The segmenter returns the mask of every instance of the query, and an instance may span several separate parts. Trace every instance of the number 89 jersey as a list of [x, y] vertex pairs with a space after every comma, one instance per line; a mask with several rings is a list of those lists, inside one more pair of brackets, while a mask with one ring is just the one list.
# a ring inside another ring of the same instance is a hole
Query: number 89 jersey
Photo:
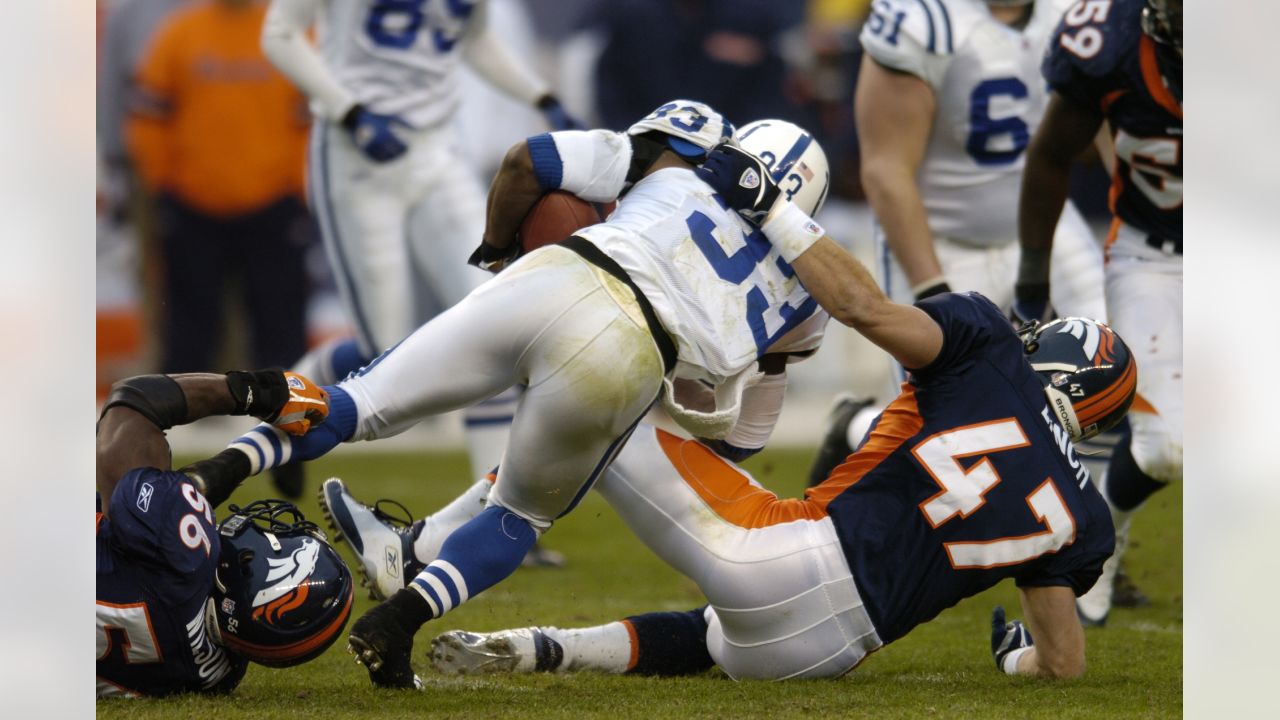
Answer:
[[117, 485], [108, 504], [109, 516], [97, 515], [96, 561], [97, 695], [164, 695], [178, 692], [227, 691], [237, 686], [248, 664], [214, 642], [206, 624], [206, 606], [212, 592], [220, 547], [210, 504], [182, 473], [142, 467], [128, 472]]
[[483, 0], [287, 0], [291, 3], [325, 4], [325, 11], [318, 22], [319, 47], [324, 60], [339, 84], [351, 91], [356, 100], [378, 113], [398, 115], [414, 127], [423, 128], [438, 125], [450, 116], [459, 103], [456, 66], [459, 61], [459, 43], [478, 14], [484, 12]]
[[868, 55], [881, 65], [919, 77], [935, 91], [936, 109], [932, 130], [917, 179], [933, 236], [957, 239], [976, 245], [1004, 245], [1016, 239], [1016, 211], [1025, 151], [1031, 135], [1043, 116], [1047, 95], [1039, 68], [1049, 37], [1071, 0], [1036, 0], [1029, 23], [1019, 31], [996, 20], [981, 0], [875, 0], [859, 39]]
[[860, 592], [881, 639], [887, 644], [951, 606], [1012, 576], [1020, 587], [1067, 586], [1079, 596], [1093, 586], [1114, 547], [1114, 532], [1109, 511], [1061, 425], [1051, 413], [1039, 376], [1029, 365], [1021, 342], [997, 307], [979, 294], [943, 294], [917, 304], [943, 328], [944, 344], [940, 355], [927, 367], [913, 372], [912, 380], [878, 418], [866, 440], [826, 481], [806, 492], [811, 500], [827, 507]]

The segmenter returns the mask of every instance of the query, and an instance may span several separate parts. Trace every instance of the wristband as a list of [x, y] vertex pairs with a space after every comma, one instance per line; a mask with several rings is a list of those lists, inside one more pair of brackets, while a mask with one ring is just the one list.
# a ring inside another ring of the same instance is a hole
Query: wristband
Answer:
[[783, 259], [790, 264], [825, 235], [825, 230], [803, 211], [789, 200], [778, 204], [771, 210], [761, 228], [773, 246], [777, 248]]
[[1003, 659], [1001, 665], [1001, 670], [1007, 674], [1012, 675], [1018, 675], [1018, 662], [1022, 656], [1033, 648], [1029, 646], [1009, 651]]
[[255, 372], [233, 371], [226, 373], [228, 387], [236, 404], [235, 410], [230, 415], [249, 415], [271, 422], [290, 398], [290, 392], [283, 372], [279, 370], [264, 370]]
[[921, 300], [933, 295], [951, 291], [944, 275], [939, 275], [910, 287], [913, 295], [917, 300]]

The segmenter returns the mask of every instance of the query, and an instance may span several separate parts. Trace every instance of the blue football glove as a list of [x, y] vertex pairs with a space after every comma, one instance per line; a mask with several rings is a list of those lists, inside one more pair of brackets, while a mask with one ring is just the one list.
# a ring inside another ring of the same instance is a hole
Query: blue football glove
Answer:
[[574, 130], [583, 130], [585, 126], [568, 113], [558, 99], [551, 95], [545, 95], [535, 104], [550, 127], [553, 131]]
[[998, 606], [993, 610], [991, 646], [994, 660], [997, 668], [1003, 671], [1003, 662], [1010, 653], [1016, 650], [1033, 646], [1034, 642], [1029, 632], [1023, 623], [1017, 620], [1006, 622], [1005, 612], [1003, 606]]
[[1015, 285], [1014, 299], [1010, 314], [1010, 318], [1016, 326], [1029, 322], [1036, 321], [1044, 323], [1054, 318], [1057, 314], [1049, 301], [1050, 287], [1048, 283], [1019, 283]]
[[761, 224], [780, 196], [778, 184], [771, 177], [767, 167], [763, 161], [740, 148], [727, 144], [721, 144], [712, 150], [702, 164], [695, 169], [695, 174], [721, 196], [728, 206], [734, 209], [750, 222], [757, 225]]
[[375, 162], [384, 163], [395, 159], [407, 152], [407, 146], [397, 135], [395, 131], [397, 127], [408, 129], [412, 127], [398, 116], [377, 114], [368, 110], [360, 103], [351, 108], [342, 119], [341, 124], [348, 132], [361, 152]]

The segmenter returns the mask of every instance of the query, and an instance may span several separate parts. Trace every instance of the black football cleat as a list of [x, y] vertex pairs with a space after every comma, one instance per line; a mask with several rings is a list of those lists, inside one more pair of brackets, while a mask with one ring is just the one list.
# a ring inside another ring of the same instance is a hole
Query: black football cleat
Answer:
[[827, 430], [809, 473], [808, 487], [814, 487], [825, 480], [836, 466], [842, 464], [853, 451], [847, 439], [849, 425], [860, 411], [874, 403], [872, 399], [858, 399], [848, 395], [842, 395], [837, 400], [829, 415]]
[[374, 685], [379, 688], [402, 689], [421, 689], [424, 685], [412, 668], [411, 657], [414, 632], [409, 629], [412, 625], [403, 621], [397, 608], [385, 601], [368, 611], [352, 624], [348, 640], [348, 651], [356, 655], [356, 662], [365, 666]]

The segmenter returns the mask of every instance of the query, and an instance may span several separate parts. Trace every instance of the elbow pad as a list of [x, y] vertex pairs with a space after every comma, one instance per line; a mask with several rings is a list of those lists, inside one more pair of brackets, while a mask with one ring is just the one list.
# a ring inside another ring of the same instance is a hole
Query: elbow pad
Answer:
[[116, 406], [127, 407], [141, 414], [162, 431], [187, 422], [187, 401], [181, 386], [171, 377], [161, 374], [151, 374], [131, 377], [116, 383], [103, 406], [99, 419], [99, 424], [107, 411]]

